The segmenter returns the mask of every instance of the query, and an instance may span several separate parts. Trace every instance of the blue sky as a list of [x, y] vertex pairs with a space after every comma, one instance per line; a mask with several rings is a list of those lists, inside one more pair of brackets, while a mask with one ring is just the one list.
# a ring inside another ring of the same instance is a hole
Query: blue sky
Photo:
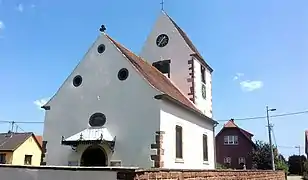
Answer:
[[[308, 22], [308, 1], [302, 0], [293, 1], [273, 0], [249, 1], [244, 0], [222, 1], [188, 0], [183, 1], [165, 0], [165, 10], [184, 30], [193, 41], [209, 64], [213, 67], [213, 112], [216, 120], [266, 115], [265, 105], [278, 109], [270, 114], [277, 114], [308, 110], [308, 83], [305, 79], [308, 75]], [[139, 52], [159, 13], [160, 7], [159, 0], [147, 1], [141, 0], [121, 1], [103, 1], [93, 0], [89, 2], [82, 1], [36, 0], [0, 0], [0, 76], [2, 80], [0, 91], [0, 120], [29, 121], [44, 121], [44, 112], [38, 109], [34, 102], [52, 96], [83, 56], [98, 35], [100, 25], [105, 24], [107, 28], [107, 33], [135, 52]], [[272, 118], [277, 145], [290, 147], [298, 145], [304, 146], [304, 132], [308, 127], [308, 114], [301, 115]], [[266, 119], [235, 121], [238, 125], [255, 134], [255, 139], [267, 141]], [[19, 124], [23, 130], [42, 134], [43, 124]], [[297, 152], [296, 148], [279, 148], [283, 155], [289, 155]], [[10, 125], [6, 123], [1, 123], [0, 131], [7, 131]]]

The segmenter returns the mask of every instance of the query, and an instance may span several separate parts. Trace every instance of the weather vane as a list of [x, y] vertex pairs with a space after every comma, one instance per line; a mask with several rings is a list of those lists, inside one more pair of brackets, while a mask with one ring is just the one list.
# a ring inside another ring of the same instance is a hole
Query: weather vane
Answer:
[[161, 6], [161, 10], [164, 11], [164, 0], [161, 0], [161, 4], [160, 2]]

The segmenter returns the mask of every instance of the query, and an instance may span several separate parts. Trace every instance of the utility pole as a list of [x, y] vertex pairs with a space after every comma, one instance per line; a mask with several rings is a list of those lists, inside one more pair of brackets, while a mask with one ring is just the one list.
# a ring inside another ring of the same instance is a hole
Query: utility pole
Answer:
[[276, 111], [276, 109], [269, 109], [267, 105], [266, 107], [267, 117], [268, 133], [269, 142], [270, 146], [271, 154], [271, 158], [272, 170], [275, 171], [275, 165], [274, 156], [273, 147], [271, 135], [272, 125], [270, 124], [269, 117], [269, 111]]
[[299, 149], [298, 150], [299, 155], [298, 153], [300, 166], [300, 171], [299, 175], [303, 174], [302, 173], [302, 166], [301, 155], [301, 151], [300, 147], [301, 149], [300, 145], [294, 147]]

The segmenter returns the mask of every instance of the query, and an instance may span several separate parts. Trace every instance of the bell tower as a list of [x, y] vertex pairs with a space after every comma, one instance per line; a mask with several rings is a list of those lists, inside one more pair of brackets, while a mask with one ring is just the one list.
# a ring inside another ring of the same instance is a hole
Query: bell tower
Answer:
[[183, 30], [176, 24], [174, 20], [163, 11], [162, 10], [141, 51], [140, 56], [154, 66], [170, 79], [182, 92], [189, 99], [195, 104], [197, 108], [210, 118], [212, 118], [212, 79], [211, 77], [213, 70], [206, 62]]

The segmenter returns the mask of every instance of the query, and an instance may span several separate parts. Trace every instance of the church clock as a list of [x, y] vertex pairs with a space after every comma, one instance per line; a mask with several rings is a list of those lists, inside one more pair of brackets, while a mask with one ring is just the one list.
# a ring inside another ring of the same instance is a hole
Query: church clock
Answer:
[[163, 47], [167, 45], [169, 41], [169, 37], [165, 34], [161, 34], [157, 37], [156, 41], [156, 45], [159, 47]]
[[206, 88], [204, 84], [203, 83], [201, 89], [202, 87], [202, 96], [205, 100], [206, 98]]

